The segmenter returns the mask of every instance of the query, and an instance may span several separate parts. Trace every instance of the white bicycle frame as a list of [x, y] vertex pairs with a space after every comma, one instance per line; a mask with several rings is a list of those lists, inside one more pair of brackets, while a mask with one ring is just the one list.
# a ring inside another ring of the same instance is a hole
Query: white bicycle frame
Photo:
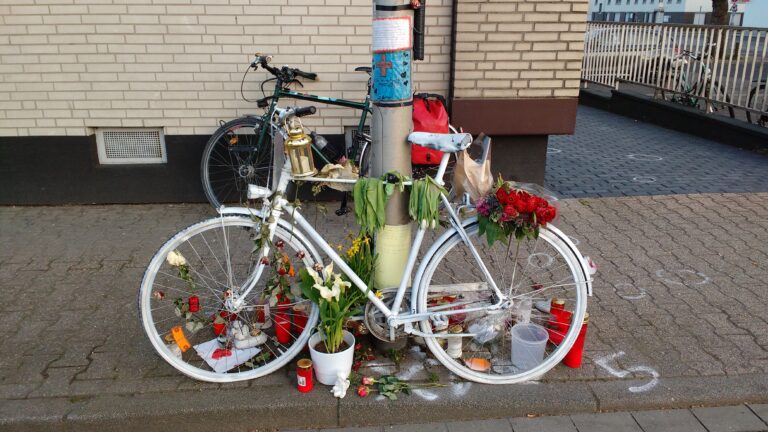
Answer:
[[[413, 329], [413, 323], [427, 319], [436, 315], [447, 316], [453, 314], [466, 313], [499, 309], [513, 300], [500, 291], [474, 245], [469, 238], [463, 226], [473, 220], [462, 222], [454, 210], [446, 196], [441, 193], [441, 199], [448, 214], [451, 225], [468, 247], [488, 285], [496, 296], [497, 301], [494, 305], [454, 310], [447, 308], [427, 313], [417, 313], [415, 308], [417, 292], [415, 288], [420, 286], [420, 280], [415, 281], [411, 294], [411, 311], [401, 314], [400, 310], [417, 257], [427, 229], [419, 226], [411, 247], [405, 269], [393, 303], [390, 307], [377, 297], [315, 229], [301, 214], [298, 209], [290, 205], [284, 195], [289, 183], [297, 181], [305, 182], [340, 183], [354, 183], [354, 180], [307, 177], [294, 178], [291, 174], [290, 161], [285, 158], [274, 198], [271, 202], [265, 200], [263, 211], [258, 215], [269, 224], [269, 241], [273, 238], [279, 220], [285, 213], [303, 230], [303, 234], [317, 247], [328, 255], [331, 260], [350, 280], [357, 288], [364, 292], [371, 303], [384, 314], [390, 329], [390, 337], [394, 338], [394, 329], [405, 324], [404, 332], [425, 337], [433, 337]], [[230, 300], [233, 311], [242, 306], [244, 300], [255, 287], [267, 265], [260, 262], [253, 273], [243, 285], [245, 289], [241, 292], [235, 292]], [[440, 184], [444, 184], [442, 180], [450, 157], [449, 152], [444, 154], [434, 181]], [[268, 257], [270, 247], [268, 242], [262, 247], [261, 256]], [[448, 335], [452, 337], [475, 336], [473, 334], [462, 333]], [[228, 213], [228, 209], [221, 209], [222, 214]]]

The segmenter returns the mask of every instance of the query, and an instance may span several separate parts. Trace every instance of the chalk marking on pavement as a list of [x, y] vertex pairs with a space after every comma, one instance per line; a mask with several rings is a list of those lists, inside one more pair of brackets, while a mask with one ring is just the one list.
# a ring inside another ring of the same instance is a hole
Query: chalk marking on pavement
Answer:
[[[426, 353], [422, 352], [420, 346], [415, 346], [410, 349], [411, 354], [419, 360], [419, 362], [414, 363], [405, 370], [397, 374], [396, 373], [397, 378], [406, 381], [414, 377], [416, 374], [425, 369], [423, 363], [426, 357]], [[433, 401], [439, 399], [439, 395], [433, 391], [425, 389], [413, 389], [412, 393], [427, 401]]]
[[547, 150], [547, 154], [552, 154], [561, 153], [562, 151], [562, 150], [557, 148], [551, 147], [550, 146]]
[[[675, 274], [679, 276], [682, 274], [688, 274], [698, 276], [701, 280], [694, 282], [690, 282], [694, 285], [703, 285], [708, 283], [712, 280], [706, 274], [692, 270], [688, 269], [681, 269], [673, 271], [669, 272]], [[665, 274], [667, 271], [663, 269], [656, 270], [656, 276], [665, 282], [675, 285], [687, 285], [683, 280], [683, 282], [672, 280], [666, 277]]]
[[663, 157], [655, 155], [645, 154], [630, 154], [626, 157], [633, 160], [642, 161], [659, 161], [663, 160]]
[[[632, 284], [624, 282], [620, 282], [622, 283], [617, 283], [613, 285], [614, 292], [620, 297], [627, 300], [638, 300], [646, 296], [646, 290], [642, 287], [636, 287]], [[632, 295], [624, 294], [620, 294], [618, 287], [629, 287], [634, 288], [639, 291], [639, 294]]]
[[[538, 253], [534, 253], [528, 256], [527, 260], [529, 265], [539, 269], [543, 269], [550, 266], [554, 263], [555, 259], [551, 255], [547, 253], [540, 252]], [[542, 266], [532, 260], [537, 256], [541, 256], [546, 257], [546, 261]]]
[[649, 176], [637, 176], [632, 178], [632, 181], [640, 183], [654, 183], [657, 181], [655, 177]]
[[462, 382], [454, 382], [452, 385], [452, 391], [455, 396], [460, 397], [466, 395], [472, 386], [471, 382], [464, 381]]
[[635, 393], [644, 392], [650, 390], [658, 384], [660, 375], [655, 369], [645, 366], [633, 366], [626, 369], [617, 369], [612, 367], [608, 363], [621, 356], [625, 355], [625, 352], [619, 350], [619, 352], [608, 355], [594, 360], [597, 365], [601, 367], [614, 376], [618, 378], [623, 378], [632, 373], [644, 373], [649, 375], [653, 378], [647, 383], [640, 386], [632, 386], [628, 387], [628, 391]]

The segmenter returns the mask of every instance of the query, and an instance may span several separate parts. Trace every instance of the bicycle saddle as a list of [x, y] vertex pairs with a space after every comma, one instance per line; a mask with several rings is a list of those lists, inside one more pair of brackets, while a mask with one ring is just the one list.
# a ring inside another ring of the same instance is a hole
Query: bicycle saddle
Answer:
[[409, 142], [428, 148], [444, 152], [453, 153], [463, 150], [469, 147], [472, 142], [472, 135], [468, 133], [442, 134], [425, 132], [411, 132], [408, 137]]
[[371, 73], [372, 69], [370, 66], [362, 66], [354, 68], [354, 71], [361, 72], [365, 72], [369, 74]]

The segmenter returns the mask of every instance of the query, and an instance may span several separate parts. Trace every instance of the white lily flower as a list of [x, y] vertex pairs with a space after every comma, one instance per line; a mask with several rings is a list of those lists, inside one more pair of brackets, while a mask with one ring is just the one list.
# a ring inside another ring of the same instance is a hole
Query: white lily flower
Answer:
[[340, 289], [336, 284], [330, 289], [324, 285], [320, 284], [315, 284], [313, 287], [319, 291], [322, 298], [326, 299], [327, 301], [331, 301], [335, 297], [338, 302], [340, 294]]
[[335, 275], [334, 284], [333, 283], [334, 288], [334, 290], [337, 286], [341, 292], [342, 291], [341, 287], [345, 289], [350, 287], [352, 282], [344, 281], [341, 279], [340, 275]]
[[323, 281], [319, 274], [313, 269], [309, 267], [306, 268], [308, 274], [312, 277], [316, 285], [321, 283], [322, 285]]
[[326, 281], [330, 281], [333, 275], [333, 263], [332, 261], [329, 265], [324, 268], [322, 272], [323, 274], [323, 280]]
[[186, 259], [178, 251], [174, 250], [169, 253], [166, 260], [170, 266], [179, 267], [187, 264]]

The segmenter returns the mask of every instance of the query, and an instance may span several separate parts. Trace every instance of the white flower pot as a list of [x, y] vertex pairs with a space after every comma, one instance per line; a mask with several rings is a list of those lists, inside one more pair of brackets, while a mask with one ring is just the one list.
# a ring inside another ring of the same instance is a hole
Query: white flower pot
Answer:
[[323, 340], [324, 335], [320, 333], [315, 333], [309, 340], [309, 347], [316, 377], [319, 382], [325, 385], [334, 385], [338, 378], [339, 373], [343, 373], [345, 377], [349, 376], [353, 364], [355, 339], [353, 334], [345, 330], [342, 337], [349, 347], [345, 350], [337, 353], [325, 353], [316, 351], [314, 347]]

